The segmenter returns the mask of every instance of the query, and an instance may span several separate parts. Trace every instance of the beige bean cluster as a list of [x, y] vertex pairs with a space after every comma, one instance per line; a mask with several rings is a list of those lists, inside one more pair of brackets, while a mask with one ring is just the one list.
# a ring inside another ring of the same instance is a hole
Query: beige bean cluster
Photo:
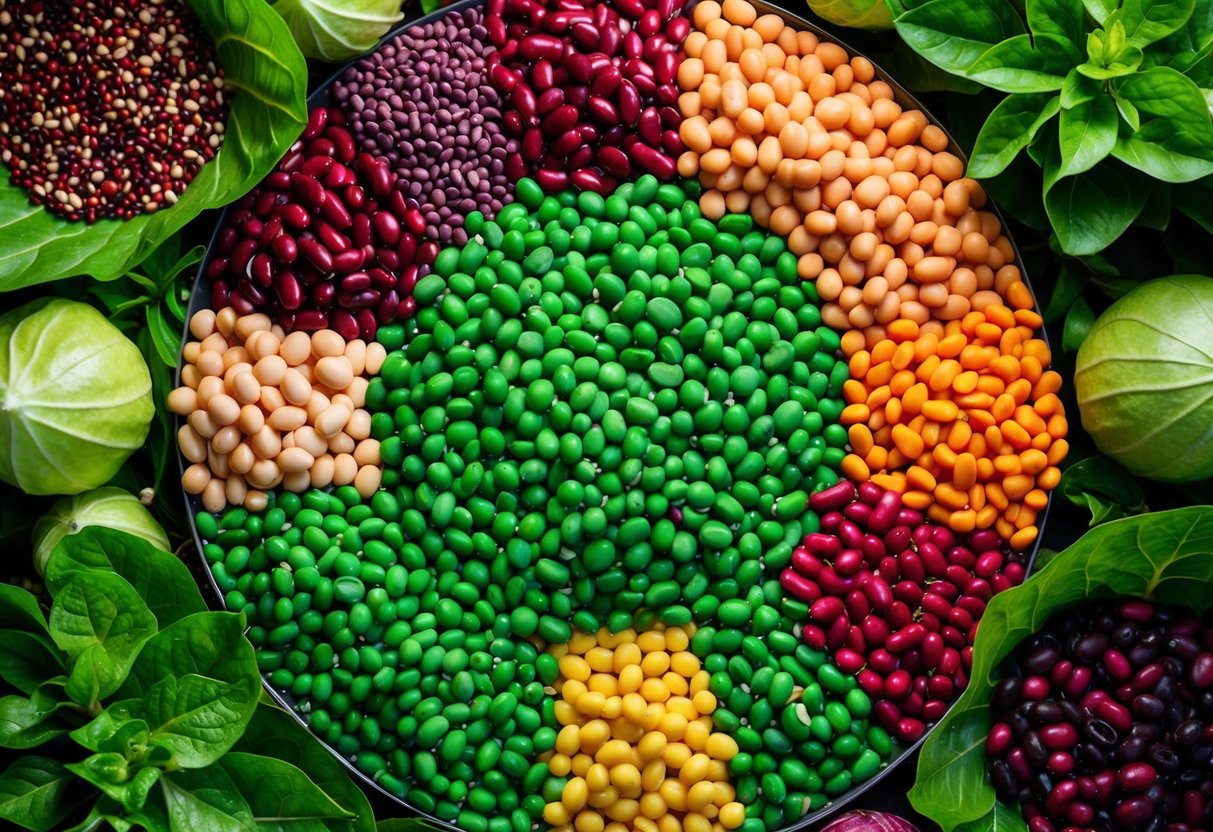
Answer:
[[363, 408], [369, 376], [377, 373], [387, 354], [381, 344], [346, 340], [332, 330], [286, 333], [262, 313], [240, 316], [230, 307], [217, 312], [201, 310], [190, 319], [190, 334], [195, 338], [183, 350], [182, 384], [167, 397], [170, 410], [187, 419], [178, 432], [179, 448], [191, 464], [181, 477], [184, 491], [200, 496], [206, 510], [217, 513], [230, 503], [258, 510], [266, 506], [268, 489], [279, 487], [299, 493], [311, 487], [352, 484], [367, 498], [379, 488], [382, 472], [378, 441], [370, 437], [370, 413]]
[[887, 337], [886, 325], [899, 319], [911, 320], [942, 338], [944, 321], [959, 320], [968, 312], [1003, 303], [1015, 309], [1032, 309], [1032, 298], [1015, 263], [1015, 253], [995, 214], [983, 210], [987, 198], [979, 183], [964, 177], [964, 162], [948, 150], [948, 136], [919, 110], [903, 109], [867, 59], [849, 56], [843, 48], [787, 26], [777, 14], [759, 15], [747, 0], [702, 0], [693, 12], [695, 28], [684, 43], [687, 59], [679, 66], [681, 137], [688, 150], [678, 159], [681, 176], [697, 176], [706, 189], [699, 206], [713, 220], [728, 212], [749, 212], [758, 223], [787, 238], [803, 278], [816, 281], [826, 325], [848, 332], [842, 344], [848, 356]]

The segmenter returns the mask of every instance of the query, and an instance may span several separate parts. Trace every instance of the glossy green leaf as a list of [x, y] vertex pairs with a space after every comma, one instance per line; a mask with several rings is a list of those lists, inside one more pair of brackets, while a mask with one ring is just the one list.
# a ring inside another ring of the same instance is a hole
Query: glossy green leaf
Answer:
[[62, 708], [61, 702], [47, 706], [25, 697], [12, 695], [0, 697], [0, 747], [15, 749], [27, 749], [39, 746], [70, 731], [71, 726], [56, 715]]
[[1098, 24], [1102, 26], [1110, 15], [1117, 9], [1118, 5], [1117, 0], [1083, 0], [1083, 5], [1087, 12]]
[[930, 0], [896, 16], [894, 22], [898, 33], [907, 44], [925, 58], [946, 71], [963, 74], [986, 52], [996, 44], [1025, 32], [1024, 24], [1012, 6], [1004, 0]]
[[67, 816], [88, 794], [59, 760], [44, 756], [25, 755], [12, 762], [0, 775], [0, 818], [32, 832], [47, 832], [58, 827]]
[[1116, 93], [1135, 107], [1141, 118], [1141, 127], [1130, 135], [1119, 137], [1112, 152], [1113, 156], [1157, 179], [1172, 183], [1187, 182], [1213, 174], [1213, 124], [1203, 94], [1191, 79], [1169, 67], [1154, 67], [1118, 81]]
[[969, 160], [968, 174], [975, 178], [987, 178], [997, 175], [1005, 169], [1035, 136], [1038, 130], [1059, 112], [1061, 104], [1059, 96], [1045, 93], [1011, 94], [998, 105], [982, 125]]
[[808, 5], [814, 14], [831, 23], [852, 28], [875, 30], [891, 29], [893, 24], [890, 13], [884, 0], [808, 0]]
[[1024, 34], [1000, 42], [981, 55], [966, 71], [966, 76], [994, 89], [1014, 93], [1036, 93], [1060, 90], [1070, 70], [1083, 60], [1077, 47], [1070, 41], [1057, 35], [1047, 34], [1028, 35]]
[[45, 636], [23, 630], [0, 630], [0, 644], [3, 648], [0, 652], [0, 679], [27, 695], [31, 694], [48, 679], [65, 673], [64, 658], [50, 639]]
[[1071, 306], [1066, 316], [1063, 327], [1062, 348], [1064, 353], [1075, 353], [1086, 338], [1095, 321], [1094, 312], [1086, 301], [1080, 297]]
[[1063, 84], [1060, 95], [1062, 108], [1070, 108], [1076, 106], [1104, 93], [1099, 84], [1093, 80], [1079, 73], [1077, 67], [1068, 74]]
[[1195, 0], [1124, 0], [1121, 7], [1121, 19], [1124, 23], [1126, 36], [1141, 46], [1151, 44], [1179, 30], [1190, 18], [1195, 8]]
[[947, 832], [986, 832], [997, 829], [1026, 829], [1014, 808], [997, 809], [995, 792], [988, 781], [984, 743], [990, 724], [989, 702], [999, 676], [995, 670], [1019, 643], [1042, 626], [1055, 613], [1086, 600], [1123, 596], [1148, 598], [1161, 604], [1178, 604], [1202, 611], [1213, 605], [1213, 594], [1207, 590], [1213, 579], [1213, 506], [1199, 506], [1120, 519], [1097, 527], [1055, 557], [1024, 584], [995, 596], [985, 611], [975, 641], [970, 684], [925, 743], [920, 754], [916, 783], [908, 795], [914, 808], [940, 825]]
[[7, 175], [0, 177], [0, 292], [82, 273], [107, 281], [122, 276], [165, 240], [205, 210], [223, 207], [246, 193], [272, 169], [306, 124], [306, 63], [282, 19], [261, 0], [227, 0], [221, 3], [190, 0], [190, 5], [216, 43], [218, 63], [223, 66], [227, 93], [232, 96], [223, 145], [214, 160], [205, 165], [174, 207], [124, 222], [109, 220], [90, 225], [62, 221], [29, 202], [24, 191], [12, 185]]
[[1144, 60], [1144, 53], [1137, 46], [1125, 46], [1114, 59], [1104, 63], [1097, 63], [1090, 61], [1077, 65], [1076, 71], [1088, 78], [1098, 81], [1105, 81], [1130, 75], [1140, 68]]
[[116, 691], [124, 680], [141, 647], [156, 631], [156, 620], [137, 592], [119, 574], [96, 572], [73, 577], [61, 587], [54, 598], [50, 618], [51, 635], [57, 645], [67, 653], [69, 674], [67, 693], [81, 705], [90, 705]]
[[1133, 176], [1131, 172], [1105, 162], [1082, 174], [1060, 178], [1049, 172], [1056, 169], [1046, 165], [1045, 208], [1064, 252], [1076, 256], [1093, 254], [1105, 248], [1120, 236], [1140, 213], [1148, 196], [1149, 184]]
[[29, 592], [12, 584], [0, 583], [0, 627], [26, 630], [38, 633], [48, 633], [48, 624], [36, 598]]
[[304, 832], [347, 829], [353, 814], [340, 806], [299, 768], [280, 759], [241, 752], [232, 752], [225, 756], [220, 764], [229, 775], [250, 807], [256, 821], [260, 824], [272, 821], [276, 830]]
[[299, 767], [319, 787], [343, 807], [356, 815], [349, 823], [349, 832], [375, 832], [376, 828], [373, 810], [364, 792], [353, 783], [345, 770], [328, 749], [317, 740], [314, 735], [300, 725], [292, 715], [274, 705], [261, 704], [233, 750], [274, 757]]
[[1082, 0], [1026, 0], [1026, 13], [1028, 26], [1033, 34], [1048, 34], [1057, 36], [1068, 40], [1077, 47], [1083, 45], [1086, 28]]
[[1048, 302], [1041, 314], [1046, 323], [1054, 323], [1062, 319], [1073, 303], [1082, 293], [1086, 281], [1077, 264], [1081, 262], [1073, 258], [1063, 258], [1056, 281]]
[[90, 526], [62, 539], [49, 559], [45, 578], [53, 594], [77, 574], [116, 573], [126, 580], [146, 602], [161, 629], [185, 616], [208, 609], [187, 566], [172, 554], [160, 550], [150, 542], [125, 532], [100, 526]]
[[249, 806], [223, 766], [216, 764], [200, 769], [178, 771], [161, 778], [160, 782], [168, 816], [173, 832], [210, 832], [221, 829], [232, 832], [253, 832], [258, 829]]
[[207, 612], [186, 616], [150, 638], [140, 653], [118, 695], [131, 698], [121, 703], [126, 715], [148, 722], [151, 742], [171, 751], [177, 766], [196, 768], [209, 765], [219, 759], [242, 734], [256, 707], [260, 681], [253, 649], [243, 635], [243, 615]]
[[1088, 171], [1109, 155], [1116, 141], [1119, 121], [1116, 107], [1110, 96], [1098, 95], [1090, 100], [1061, 111], [1059, 122], [1059, 141], [1061, 157], [1060, 176], [1070, 176]]
[[67, 764], [67, 769], [95, 787], [107, 796], [119, 802], [127, 813], [136, 813], [143, 809], [150, 793], [161, 775], [161, 768], [146, 766], [132, 772], [123, 756], [111, 751], [91, 755], [80, 762]]
[[1145, 495], [1138, 481], [1125, 469], [1109, 457], [1098, 455], [1074, 463], [1063, 472], [1059, 486], [1060, 492], [1074, 505], [1088, 509], [1091, 514], [1090, 527], [1114, 520], [1147, 512]]

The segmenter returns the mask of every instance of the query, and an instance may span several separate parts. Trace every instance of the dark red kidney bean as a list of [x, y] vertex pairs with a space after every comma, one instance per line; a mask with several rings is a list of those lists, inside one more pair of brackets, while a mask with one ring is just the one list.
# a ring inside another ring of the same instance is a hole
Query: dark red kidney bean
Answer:
[[[660, 117], [655, 107], [650, 106], [645, 108], [639, 116], [637, 124], [638, 131], [642, 140], [651, 145], [656, 145], [660, 143], [661, 135], [661, 126]], [[847, 508], [857, 507], [864, 508], [863, 504], [853, 504]]]
[[598, 24], [600, 34], [597, 46], [598, 51], [608, 56], [615, 56], [618, 52], [623, 39], [623, 34], [617, 27]]
[[252, 314], [256, 308], [239, 290], [233, 290], [228, 299], [227, 305], [230, 305], [238, 314], [243, 315]]
[[288, 174], [299, 169], [305, 159], [302, 149], [301, 142], [296, 142], [286, 156], [279, 166], [279, 170]]
[[674, 52], [664, 52], [656, 57], [654, 68], [654, 77], [658, 84], [672, 84], [676, 79], [680, 62], [678, 53]]
[[418, 265], [432, 265], [441, 249], [436, 242], [428, 240], [418, 245], [416, 257], [414, 259]]
[[291, 189], [294, 194], [299, 197], [308, 208], [314, 211], [318, 209], [323, 201], [326, 193], [322, 184], [313, 177], [301, 172], [297, 172], [291, 175]]
[[642, 37], [648, 38], [660, 31], [663, 21], [659, 12], [655, 9], [649, 9], [642, 14], [636, 24], [636, 29]]
[[417, 207], [408, 207], [402, 212], [396, 212], [397, 217], [402, 220], [404, 224], [411, 233], [416, 236], [422, 235], [425, 230], [425, 221], [422, 213]]
[[577, 170], [587, 166], [592, 162], [595, 150], [587, 145], [583, 145], [568, 157], [567, 162], [567, 166], [569, 170]]
[[[809, 499], [810, 508], [814, 511], [820, 513], [839, 511], [856, 498], [855, 486], [848, 481], [844, 481], [811, 495]], [[823, 516], [822, 521], [824, 526], [825, 519]]]
[[302, 289], [294, 273], [287, 268], [278, 272], [273, 279], [273, 287], [276, 295], [283, 308], [289, 311], [297, 310], [301, 306], [303, 299]]
[[502, 64], [494, 63], [489, 70], [489, 75], [491, 83], [499, 90], [504, 93], [509, 93], [516, 87], [520, 80], [519, 75], [506, 67]]
[[367, 341], [371, 340], [375, 337], [378, 327], [374, 309], [367, 308], [360, 310], [357, 317], [358, 331], [358, 336]]
[[270, 246], [274, 240], [283, 234], [283, 223], [281, 217], [274, 217], [263, 225], [261, 232], [258, 237], [258, 244], [263, 247]]
[[296, 313], [293, 324], [293, 330], [310, 331], [315, 331], [329, 327], [329, 315], [323, 312], [316, 310], [304, 310]]
[[566, 157], [579, 147], [585, 142], [579, 129], [570, 129], [558, 136], [549, 146], [549, 151], [553, 156]]
[[372, 164], [366, 172], [365, 177], [373, 195], [380, 199], [388, 195], [392, 188], [393, 182], [393, 177], [390, 170], [386, 164]]
[[315, 238], [300, 238], [297, 243], [299, 253], [321, 271], [326, 273], [332, 271], [333, 261], [333, 254]]
[[635, 30], [626, 32], [623, 37], [621, 43], [623, 53], [627, 59], [639, 58], [643, 55], [644, 41]]
[[544, 116], [564, 105], [565, 94], [563, 89], [558, 87], [554, 87], [543, 92], [537, 100], [536, 105], [536, 114], [540, 117]]
[[382, 268], [373, 267], [366, 270], [370, 282], [370, 286], [376, 290], [382, 292], [395, 288], [397, 284], [397, 278], [393, 275]]
[[331, 226], [339, 230], [344, 230], [349, 228], [352, 222], [351, 215], [338, 195], [331, 191], [327, 191], [320, 205], [319, 213]]
[[535, 178], [537, 182], [544, 190], [549, 192], [562, 190], [568, 186], [570, 180], [570, 176], [566, 171], [558, 170], [545, 169], [535, 172]]
[[617, 90], [622, 80], [622, 74], [617, 67], [609, 66], [596, 73], [590, 83], [590, 94], [606, 97], [612, 96]]
[[812, 604], [810, 608], [810, 617], [815, 621], [825, 624], [830, 624], [838, 617], [845, 614], [845, 607], [843, 601], [836, 597], [823, 597]]
[[1113, 648], [1109, 648], [1104, 654], [1103, 659], [1104, 666], [1113, 679], [1124, 681], [1132, 677], [1132, 668], [1127, 658], [1119, 651]]
[[1039, 733], [1041, 741], [1045, 747], [1051, 750], [1063, 750], [1074, 747], [1078, 740], [1078, 736], [1074, 726], [1064, 721], [1043, 727]]
[[657, 84], [652, 78], [645, 75], [638, 75], [628, 80], [635, 88], [640, 96], [645, 97], [655, 97], [657, 89]]
[[322, 181], [325, 187], [331, 190], [339, 190], [357, 181], [357, 177], [351, 169], [344, 164], [339, 163], [335, 163], [332, 168]]
[[332, 256], [332, 270], [339, 274], [344, 274], [355, 271], [362, 268], [366, 260], [366, 256], [364, 252], [361, 248], [351, 248]]
[[235, 228], [228, 226], [221, 230], [216, 239], [216, 249], [219, 254], [229, 254], [239, 240], [239, 234]]
[[1117, 823], [1127, 827], [1133, 827], [1147, 823], [1154, 813], [1154, 802], [1144, 797], [1132, 797], [1121, 802], [1113, 809], [1112, 814]]
[[329, 113], [329, 108], [321, 106], [313, 108], [309, 113], [308, 121], [300, 138], [305, 141], [309, 141], [321, 135], [327, 126]]
[[315, 156], [304, 161], [300, 169], [301, 173], [314, 178], [322, 177], [330, 171], [334, 165], [335, 161], [332, 157], [326, 156]]
[[411, 265], [402, 271], [396, 285], [396, 289], [402, 296], [410, 294], [417, 281], [421, 275], [418, 265]]
[[846, 549], [835, 558], [834, 567], [835, 571], [840, 575], [845, 576], [851, 576], [858, 572], [864, 564], [863, 553], [857, 549]]
[[275, 258], [281, 263], [285, 265], [293, 264], [296, 260], [298, 251], [295, 239], [288, 235], [284, 234], [272, 240], [271, 247]]
[[321, 220], [313, 221], [312, 229], [320, 243], [332, 253], [336, 254], [351, 248], [351, 241], [327, 223]]
[[520, 153], [522, 158], [530, 162], [535, 162], [540, 158], [543, 152], [543, 137], [542, 132], [539, 127], [534, 127], [527, 130], [523, 137], [520, 147]]
[[416, 310], [416, 299], [410, 296], [403, 299], [398, 307], [397, 316], [397, 320], [404, 320], [411, 316]]
[[229, 264], [229, 259], [226, 257], [216, 257], [207, 264], [205, 272], [207, 278], [213, 281], [219, 280], [227, 271]]
[[394, 289], [385, 293], [380, 302], [376, 311], [376, 316], [378, 321], [382, 326], [390, 323], [395, 319], [400, 303], [400, 297]]
[[593, 69], [590, 60], [585, 56], [579, 53], [574, 53], [563, 62], [563, 66], [567, 69], [571, 78], [582, 84], [589, 84], [593, 77]]
[[667, 39], [672, 43], [680, 46], [690, 32], [691, 26], [690, 19], [680, 16], [672, 18], [667, 24], [664, 32]]
[[817, 577], [823, 567], [822, 561], [806, 548], [799, 547], [793, 551], [792, 560], [792, 564], [796, 572], [811, 579]]
[[385, 247], [383, 247], [375, 250], [375, 260], [383, 269], [394, 272], [399, 268], [400, 259], [395, 250]]
[[898, 738], [906, 742], [913, 742], [920, 738], [925, 732], [926, 725], [918, 719], [907, 717], [898, 721], [896, 728], [896, 734]]
[[410, 233], [402, 233], [401, 237], [396, 247], [396, 253], [399, 259], [403, 263], [410, 263], [414, 261], [422, 262], [416, 237]]
[[542, 125], [543, 132], [550, 136], [556, 136], [571, 130], [577, 124], [578, 112], [576, 107], [569, 105], [565, 105], [552, 110], [544, 119]]
[[590, 167], [584, 167], [572, 172], [570, 179], [573, 185], [579, 189], [592, 191], [601, 195], [607, 195], [613, 188], [609, 186], [608, 180], [602, 174]]
[[503, 19], [496, 16], [488, 15], [484, 23], [489, 40], [495, 46], [500, 50], [506, 44], [507, 36], [507, 28]]
[[257, 248], [257, 244], [256, 240], [248, 239], [243, 239], [233, 249], [229, 259], [230, 263], [229, 267], [234, 274], [242, 276], [247, 273], [248, 267]]
[[518, 52], [521, 57], [532, 62], [545, 58], [551, 61], [559, 60], [564, 45], [559, 38], [550, 35], [540, 34], [531, 34], [519, 41]]
[[259, 219], [255, 217], [251, 217], [244, 220], [240, 225], [240, 232], [242, 237], [249, 239], [256, 239], [260, 243], [260, 237], [264, 229], [264, 223]]
[[[861, 502], [853, 502], [842, 511], [845, 518], [853, 522], [866, 525], [872, 511], [871, 507]], [[660, 134], [659, 126], [655, 135], [659, 138]], [[646, 118], [642, 111], [641, 122]]]
[[394, 246], [401, 238], [401, 228], [399, 220], [392, 213], [385, 211], [378, 211], [370, 217], [370, 223], [373, 228], [375, 236], [383, 245]]
[[538, 91], [545, 91], [553, 87], [555, 83], [555, 71], [551, 62], [545, 59], [539, 61], [531, 68], [530, 77], [530, 81], [533, 88]]
[[336, 285], [330, 282], [322, 282], [311, 286], [310, 295], [313, 304], [322, 308], [332, 305], [336, 297]]
[[852, 591], [847, 594], [844, 600], [848, 618], [852, 622], [864, 620], [871, 613], [871, 606], [862, 590], [857, 589]]
[[236, 293], [241, 295], [248, 300], [248, 302], [256, 307], [264, 305], [268, 299], [262, 289], [253, 283], [249, 278], [245, 277], [238, 281]]
[[354, 316], [345, 310], [341, 309], [334, 309], [329, 317], [329, 325], [343, 337], [348, 340], [352, 340], [358, 337], [358, 324]]
[[884, 694], [884, 681], [880, 675], [869, 669], [864, 669], [859, 672], [856, 678], [859, 686], [870, 698], [881, 698]]
[[576, 22], [571, 25], [569, 31], [574, 42], [583, 49], [596, 49], [600, 43], [601, 37], [598, 28], [589, 22]]
[[839, 669], [848, 674], [854, 674], [863, 668], [865, 661], [864, 656], [860, 653], [854, 650], [847, 648], [843, 648], [835, 652], [834, 657], [835, 663]]
[[587, 101], [586, 105], [589, 113], [592, 118], [604, 124], [609, 125], [613, 124], [617, 121], [618, 117], [616, 109], [606, 98], [599, 96], [591, 95]]
[[524, 83], [519, 83], [514, 89], [511, 95], [511, 101], [520, 116], [524, 119], [532, 118], [536, 115], [537, 100], [534, 92], [530, 86]]
[[249, 273], [254, 281], [262, 287], [269, 287], [273, 281], [274, 267], [271, 256], [264, 252], [259, 252], [252, 259], [249, 269]]
[[354, 246], [361, 248], [372, 242], [372, 230], [371, 217], [364, 213], [358, 213], [353, 216], [350, 232], [350, 237]]
[[1189, 675], [1191, 684], [1198, 689], [1206, 689], [1213, 686], [1213, 653], [1203, 652], [1192, 661], [1191, 669]]

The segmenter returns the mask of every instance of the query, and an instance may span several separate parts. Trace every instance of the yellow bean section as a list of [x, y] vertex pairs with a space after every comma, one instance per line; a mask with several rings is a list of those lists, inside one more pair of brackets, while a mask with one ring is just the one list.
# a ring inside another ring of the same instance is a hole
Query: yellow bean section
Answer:
[[563, 727], [546, 761], [553, 775], [569, 777], [560, 799], [545, 806], [544, 818], [558, 832], [718, 832], [739, 828], [746, 816], [728, 779], [727, 762], [739, 752], [737, 744], [729, 735], [713, 731], [711, 716], [718, 703], [708, 688], [710, 675], [688, 649], [693, 628], [671, 627], [638, 633], [630, 629], [613, 635], [604, 629], [593, 635], [576, 631], [569, 643], [548, 648], [558, 661], [560, 673], [554, 684], [557, 693], [556, 714]]

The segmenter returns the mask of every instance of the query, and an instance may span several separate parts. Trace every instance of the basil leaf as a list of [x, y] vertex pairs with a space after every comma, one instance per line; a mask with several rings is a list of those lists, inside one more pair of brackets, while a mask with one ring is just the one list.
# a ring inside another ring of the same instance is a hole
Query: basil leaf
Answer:
[[1082, 74], [1075, 68], [1067, 75], [1061, 90], [1061, 106], [1068, 109], [1076, 106], [1104, 93], [1099, 84]]
[[126, 677], [141, 647], [156, 631], [156, 619], [132, 586], [117, 574], [97, 572], [74, 576], [55, 595], [50, 617], [51, 635], [57, 645], [68, 654], [69, 678], [66, 687], [68, 695], [81, 705], [90, 705], [116, 691]]
[[100, 526], [90, 526], [62, 539], [48, 560], [45, 581], [53, 594], [77, 574], [116, 573], [126, 580], [146, 602], [161, 629], [188, 615], [198, 612], [205, 612], [207, 608], [187, 567], [172, 554], [160, 550], [150, 542], [125, 532]]
[[104, 794], [120, 803], [127, 812], [137, 812], [142, 809], [152, 788], [160, 777], [161, 769], [154, 767], [141, 767], [132, 778], [126, 760], [121, 754], [106, 752], [93, 755], [80, 762], [67, 764], [67, 769], [94, 786]]
[[1039, 629], [1054, 613], [1086, 600], [1121, 596], [1144, 597], [1161, 604], [1178, 604], [1202, 611], [1213, 605], [1213, 594], [1207, 590], [1213, 579], [1213, 506], [1199, 506], [1121, 519], [1098, 526], [1055, 557], [1021, 586], [996, 595], [989, 603], [977, 633], [969, 685], [928, 738], [920, 753], [917, 782], [908, 794], [913, 807], [950, 832], [960, 829], [1026, 828], [1015, 810], [999, 806], [987, 776], [984, 743], [991, 721], [989, 703], [999, 676], [995, 668], [1028, 636]]
[[1117, 0], [1082, 0], [1084, 6], [1087, 12], [1101, 27], [1111, 15], [1116, 11], [1118, 4]]
[[964, 73], [969, 77], [997, 90], [1015, 93], [1047, 92], [1060, 90], [1069, 71], [1082, 61], [1082, 56], [1074, 44], [1062, 37], [1050, 34], [1027, 35], [1023, 34], [1006, 40], [990, 48]]
[[28, 695], [33, 693], [49, 678], [63, 674], [65, 670], [63, 658], [52, 642], [44, 636], [20, 630], [0, 630], [0, 644], [5, 646], [0, 652], [0, 678], [16, 689]]
[[209, 832], [220, 829], [235, 832], [255, 832], [257, 828], [250, 807], [240, 794], [236, 785], [223, 767], [216, 764], [199, 769], [177, 771], [160, 779], [161, 786], [170, 824], [174, 832]]
[[158, 633], [146, 643], [118, 694], [130, 698], [121, 703], [129, 717], [146, 720], [150, 731], [149, 742], [163, 746], [173, 754], [176, 766], [201, 768], [218, 760], [242, 734], [256, 707], [261, 682], [253, 649], [243, 635], [243, 615], [211, 612], [188, 615]]
[[1154, 67], [1125, 78], [1118, 83], [1116, 93], [1133, 105], [1141, 117], [1141, 127], [1130, 135], [1118, 138], [1111, 155], [1157, 179], [1174, 183], [1193, 181], [1213, 173], [1213, 126], [1203, 94], [1193, 81], [1170, 67]]
[[1059, 485], [1062, 494], [1074, 505], [1089, 509], [1092, 516], [1090, 526], [1142, 513], [1147, 510], [1144, 493], [1138, 481], [1125, 469], [1109, 457], [1098, 455], [1072, 464], [1063, 472]]
[[1142, 210], [1149, 193], [1149, 183], [1118, 166], [1102, 163], [1091, 170], [1074, 176], [1058, 177], [1059, 153], [1055, 148], [1047, 159], [1044, 200], [1046, 211], [1064, 252], [1076, 256], [1093, 254], [1107, 247], [1125, 231]]
[[285, 711], [273, 705], [260, 704], [243, 735], [232, 750], [271, 756], [300, 767], [313, 782], [342, 806], [355, 813], [358, 817], [349, 821], [349, 832], [375, 832], [376, 828], [373, 812], [365, 793], [354, 784], [329, 750]]
[[1195, 0], [1124, 0], [1121, 9], [1121, 20], [1125, 27], [1125, 36], [1142, 46], [1149, 45], [1179, 30], [1192, 15], [1195, 8]]
[[59, 826], [72, 810], [88, 796], [87, 790], [82, 790], [72, 774], [57, 760], [45, 756], [27, 755], [17, 759], [0, 774], [0, 818], [33, 832], [47, 832]]
[[131, 757], [137, 746], [147, 746], [148, 725], [142, 720], [125, 718], [125, 716], [111, 709], [107, 709], [98, 714], [91, 722], [71, 732], [71, 738], [83, 747], [95, 752], [112, 752], [121, 754], [125, 757]]
[[250, 807], [256, 822], [272, 820], [283, 830], [345, 830], [353, 815], [342, 807], [307, 777], [303, 771], [287, 762], [270, 757], [239, 752], [232, 752], [223, 757], [220, 763]]
[[30, 631], [43, 634], [48, 632], [48, 624], [36, 599], [30, 592], [11, 584], [0, 583], [0, 627]]
[[307, 66], [284, 21], [262, 0], [226, 0], [222, 3], [187, 0], [214, 42], [231, 103], [223, 144], [213, 160], [205, 165], [174, 206], [126, 221], [106, 220], [90, 225], [58, 219], [40, 206], [31, 205], [25, 192], [0, 175], [0, 292], [80, 274], [89, 274], [101, 280], [114, 280], [129, 271], [168, 238], [205, 210], [223, 207], [246, 193], [268, 173], [294, 141], [306, 123]]
[[1082, 0], [1026, 0], [1026, 12], [1028, 27], [1034, 35], [1048, 34], [1067, 39], [1077, 47], [1083, 45], [1086, 28]]
[[1011, 5], [1003, 0], [930, 0], [925, 3], [905, 11], [895, 18], [894, 23], [898, 33], [907, 44], [930, 62], [947, 71], [962, 75], [983, 54], [997, 43], [1025, 32], [1024, 24]]
[[985, 121], [978, 135], [969, 162], [968, 175], [975, 178], [989, 178], [1002, 172], [1034, 137], [1039, 129], [1060, 111], [1061, 102], [1057, 95], [1027, 93], [1010, 95], [999, 104]]
[[36, 747], [70, 731], [71, 726], [56, 717], [56, 713], [64, 707], [63, 703], [57, 703], [44, 707], [31, 699], [19, 696], [11, 695], [0, 697], [0, 746], [13, 749], [26, 749]]
[[1118, 115], [1114, 102], [1106, 95], [1098, 95], [1090, 100], [1061, 111], [1059, 125], [1059, 141], [1061, 157], [1060, 176], [1070, 176], [1088, 171], [1109, 155], [1117, 139]]

